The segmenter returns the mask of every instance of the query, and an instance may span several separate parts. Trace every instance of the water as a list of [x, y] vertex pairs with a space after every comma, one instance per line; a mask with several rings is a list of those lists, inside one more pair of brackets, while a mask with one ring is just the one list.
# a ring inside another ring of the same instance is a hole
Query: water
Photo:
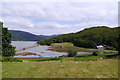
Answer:
[[[64, 55], [67, 55], [67, 53], [61, 52], [56, 52], [47, 50], [45, 50], [50, 48], [50, 46], [37, 46], [32, 48], [31, 48], [17, 52], [17, 53], [30, 52], [38, 54], [36, 55], [28, 55], [24, 56], [20, 55], [14, 56], [15, 57], [56, 57]], [[21, 49], [27, 47], [33, 46], [37, 43], [34, 41], [12, 41], [12, 43], [11, 44], [17, 48], [15, 49]], [[78, 54], [86, 54], [89, 52], [78, 52]], [[39, 56], [39, 55], [40, 55], [41, 56]]]
[[35, 45], [36, 41], [12, 41], [12, 43], [11, 44], [17, 48], [15, 49], [22, 49], [22, 48], [31, 46]]
[[[29, 55], [24, 56], [20, 55], [14, 56], [15, 57], [40, 57], [38, 56], [39, 55], [42, 57], [56, 57], [64, 55], [67, 55], [67, 53], [59, 52], [57, 52], [46, 50], [47, 49], [51, 46], [38, 46], [36, 47], [30, 48], [22, 51], [16, 52], [19, 53], [26, 52], [30, 52], [38, 54], [38, 55]], [[11, 44], [17, 48], [15, 49], [20, 49], [31, 46], [35, 45], [36, 42], [34, 41], [12, 41], [12, 43]]]

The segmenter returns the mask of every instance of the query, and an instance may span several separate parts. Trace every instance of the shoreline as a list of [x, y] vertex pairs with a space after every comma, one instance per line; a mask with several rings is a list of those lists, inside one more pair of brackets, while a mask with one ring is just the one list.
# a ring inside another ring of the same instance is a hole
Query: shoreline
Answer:
[[16, 52], [22, 51], [28, 49], [39, 46], [38, 44], [32, 46], [21, 48], [23, 49], [16, 49]]

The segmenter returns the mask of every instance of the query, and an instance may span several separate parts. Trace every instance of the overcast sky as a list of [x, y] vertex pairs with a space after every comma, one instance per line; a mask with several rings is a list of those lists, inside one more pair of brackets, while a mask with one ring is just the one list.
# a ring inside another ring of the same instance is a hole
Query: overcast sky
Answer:
[[0, 7], [2, 10], [2, 12], [0, 12], [0, 18], [3, 19], [4, 23], [4, 27], [8, 27], [8, 29], [13, 30], [21, 30], [33, 33], [33, 34], [42, 35], [48, 35], [59, 34], [63, 34], [67, 33], [76, 32], [82, 30], [82, 29], [91, 27], [96, 26], [107, 26], [114, 27], [118, 26], [118, 6], [118, 2], [114, 2], [115, 1], [111, 2], [6, 2], [2, 3], [2, 7]]

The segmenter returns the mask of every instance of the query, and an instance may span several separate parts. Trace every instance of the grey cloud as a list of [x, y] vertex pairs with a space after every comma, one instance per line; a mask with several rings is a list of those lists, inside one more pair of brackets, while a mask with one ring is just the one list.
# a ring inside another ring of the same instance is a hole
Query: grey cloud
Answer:
[[[88, 27], [96, 26], [97, 25], [101, 25], [116, 26], [117, 24], [117, 3], [109, 2], [108, 3], [102, 2], [101, 3], [95, 2], [74, 2], [63, 2], [61, 3], [57, 2], [49, 3], [51, 2], [43, 3], [44, 2], [36, 3], [27, 3], [23, 2], [25, 3], [4, 3], [3, 6], [2, 11], [4, 12], [0, 13], [0, 14], [4, 14], [3, 19], [5, 21], [4, 25], [11, 29], [17, 29], [26, 30], [32, 32], [36, 34], [44, 34], [65, 33], [74, 32], [82, 29]], [[67, 23], [68, 24], [62, 24], [58, 22], [61, 21], [76, 21], [80, 23], [71, 24]], [[46, 21], [40, 22], [35, 22], [36, 19], [43, 19]], [[51, 33], [51, 30], [55, 30], [53, 31]]]

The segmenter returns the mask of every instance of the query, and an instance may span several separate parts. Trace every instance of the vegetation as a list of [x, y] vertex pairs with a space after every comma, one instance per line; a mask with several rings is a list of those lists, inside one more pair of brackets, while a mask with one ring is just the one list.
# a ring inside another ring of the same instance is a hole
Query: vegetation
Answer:
[[0, 26], [2, 29], [2, 35], [1, 33], [2, 37], [2, 42], [1, 47], [2, 51], [1, 54], [2, 52], [2, 57], [0, 57], [0, 61], [5, 62], [22, 62], [22, 60], [11, 57], [15, 55], [15, 46], [14, 48], [11, 44], [11, 37], [12, 37], [8, 30], [8, 29], [3, 27], [3, 23], [0, 22]]
[[116, 50], [114, 49], [118, 50], [118, 43], [117, 45], [118, 41], [117, 43], [118, 37], [118, 30], [120, 29], [119, 27], [111, 28], [104, 26], [96, 26], [98, 27], [87, 28], [83, 30], [76, 33], [65, 34], [54, 37], [49, 39], [39, 41], [36, 43], [43, 45], [52, 45], [50, 44], [55, 43], [70, 42], [74, 44], [74, 45], [78, 47], [91, 48], [96, 48], [97, 45], [104, 45], [108, 47], [107, 49], [112, 49]]
[[[45, 59], [44, 57], [40, 57], [40, 58], [31, 58], [31, 59], [29, 59], [30, 61], [38, 61], [39, 62], [39, 61], [60, 61], [61, 62], [61, 61], [96, 61], [100, 59], [117, 59], [118, 57], [117, 55], [114, 54], [100, 54], [96, 56], [96, 55], [93, 55], [92, 53], [88, 53], [88, 54], [79, 54], [79, 55], [74, 55], [74, 57], [73, 56], [71, 57], [71, 56], [50, 57], [50, 58], [48, 58], [46, 57]], [[94, 52], [93, 52], [94, 53]], [[24, 59], [25, 59], [25, 58]], [[27, 60], [28, 60], [28, 59]]]
[[69, 50], [68, 53], [68, 57], [73, 57], [78, 53], [74, 50]]
[[31, 61], [57, 61], [63, 59], [59, 57], [55, 57], [53, 58], [46, 58], [34, 60]]
[[[2, 37], [0, 37], [0, 60], [2, 57], [1, 58], [2, 55]], [[3, 24], [4, 23], [0, 22], [0, 36], [2, 36], [2, 30]]]
[[36, 53], [28, 52], [24, 52], [22, 53], [18, 53], [15, 55], [20, 55], [24, 56], [29, 55], [38, 55]]
[[[75, 51], [77, 53], [77, 52], [89, 52], [89, 53], [101, 54], [101, 51], [97, 49], [90, 49], [90, 48], [81, 48], [81, 47], [76, 47], [76, 46], [74, 46], [72, 43], [68, 43], [68, 42], [66, 43], [66, 42], [64, 43], [64, 42], [63, 43], [54, 43], [54, 44], [52, 44], [52, 46], [48, 49], [47, 50], [56, 51], [56, 52], [66, 52], [66, 53], [69, 53], [70, 51], [73, 51], [73, 52]], [[118, 52], [113, 50], [104, 50], [102, 51], [102, 54], [115, 54], [115, 55], [118, 54]], [[66, 45], [66, 46], [63, 46], [63, 45]], [[62, 46], [62, 47], [61, 46]], [[94, 54], [93, 55], [94, 55]]]
[[119, 45], [118, 49], [119, 57], [120, 55], [120, 29], [118, 34], [119, 36], [117, 42], [118, 40], [118, 47]]
[[87, 48], [86, 50], [86, 48], [82, 48], [74, 46], [72, 43], [66, 42], [62, 42], [64, 43], [54, 43], [50, 46], [52, 47], [46, 50], [48, 50], [60, 52], [68, 52], [72, 50], [78, 52], [90, 52], [94, 51]]
[[0, 61], [5, 62], [22, 62], [22, 60], [20, 59], [15, 58], [11, 57], [2, 57], [2, 60]]
[[[16, 62], [12, 63], [7, 62], [3, 62], [2, 67], [3, 65], [2, 72], [2, 76], [3, 74], [2, 78], [118, 78], [118, 60], [116, 59], [101, 59], [97, 61], [76, 61], [72, 62], [74, 61], [68, 62], [69, 61], [61, 62], [34, 62], [36, 63], [30, 62], [24, 62], [20, 63]], [[71, 56], [70, 58], [72, 58]]]
[[7, 56], [8, 57], [16, 55], [15, 54], [15, 46], [14, 48], [11, 44], [11, 37], [12, 37], [7, 28], [3, 28], [3, 25], [2, 27], [2, 56]]
[[98, 51], [94, 51], [92, 55], [96, 56], [100, 55], [100, 52]]
[[71, 47], [75, 46], [71, 43], [65, 42], [61, 43], [52, 43], [51, 46], [55, 48], [61, 48], [67, 47]]

